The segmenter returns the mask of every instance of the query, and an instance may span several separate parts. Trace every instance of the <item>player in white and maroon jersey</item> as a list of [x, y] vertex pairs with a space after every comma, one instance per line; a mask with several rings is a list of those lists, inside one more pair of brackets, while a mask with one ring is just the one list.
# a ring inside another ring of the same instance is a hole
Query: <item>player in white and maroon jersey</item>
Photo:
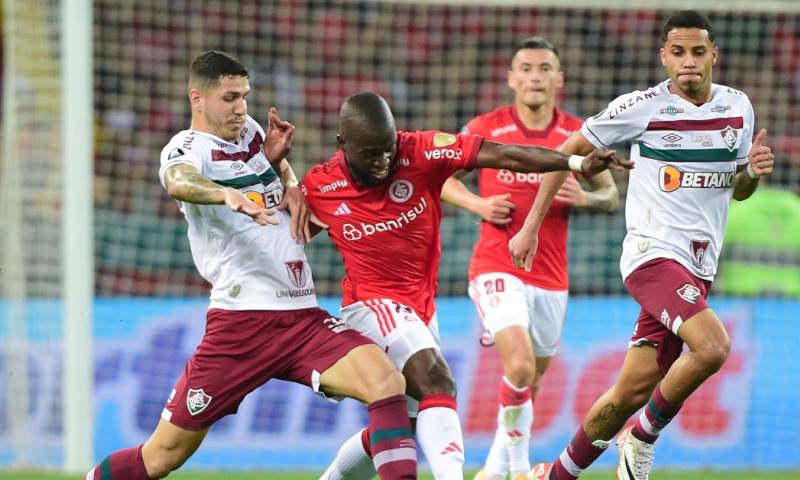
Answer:
[[[628, 290], [641, 309], [617, 383], [594, 403], [572, 441], [551, 467], [541, 464], [536, 467], [536, 478], [574, 479], [602, 453], [632, 413], [647, 405], [633, 426], [623, 431], [617, 439], [620, 456], [617, 477], [624, 480], [648, 479], [654, 457], [654, 443], [662, 430], [678, 412], [686, 398], [724, 364], [731, 346], [726, 330], [706, 300], [717, 267], [730, 199], [745, 200], [755, 191], [760, 176], [771, 174], [774, 158], [769, 147], [762, 145], [766, 131], [762, 129], [754, 139], [754, 113], [746, 94], [711, 82], [712, 67], [718, 55], [711, 23], [697, 11], [682, 11], [671, 16], [663, 26], [661, 59], [670, 79], [645, 91], [631, 92], [612, 101], [606, 109], [588, 120], [561, 148], [570, 154], [625, 141], [632, 142], [631, 155], [637, 164], [630, 177], [626, 209], [627, 230], [621, 260], [621, 272]], [[547, 175], [522, 231], [508, 243], [519, 267], [535, 252], [537, 227], [564, 176]], [[682, 353], [684, 342], [689, 350]]]
[[[392, 113], [383, 98], [370, 92], [350, 96], [342, 106], [339, 119], [338, 151], [330, 160], [310, 169], [301, 183], [315, 217], [327, 227], [328, 234], [344, 259], [343, 300], [342, 316], [345, 321], [382, 347], [405, 377], [409, 396], [419, 401], [416, 426], [419, 443], [437, 479], [463, 478], [463, 445], [455, 398], [455, 383], [438, 346], [434, 301], [440, 252], [439, 227], [441, 216], [440, 194], [443, 182], [457, 170], [490, 167], [529, 173], [573, 168], [595, 173], [610, 165], [622, 169], [630, 163], [616, 159], [613, 151], [595, 151], [585, 157], [572, 157], [541, 147], [499, 144], [471, 135], [453, 135], [436, 131], [406, 132], [396, 130]], [[323, 478], [333, 479], [369, 474], [368, 451], [359, 440], [361, 433], [348, 440]]]
[[178, 468], [197, 450], [211, 425], [224, 416], [235, 413], [244, 396], [274, 377], [307, 385], [319, 393], [332, 397], [348, 396], [367, 402], [374, 466], [382, 479], [416, 479], [416, 451], [404, 394], [405, 382], [383, 351], [370, 340], [318, 307], [313, 283], [302, 245], [308, 233], [308, 206], [285, 157], [290, 148], [294, 127], [278, 117], [276, 110], [271, 109], [266, 133], [247, 113], [246, 97], [250, 89], [247, 69], [232, 56], [212, 50], [197, 57], [190, 66], [189, 95], [192, 111], [191, 128], [176, 135], [161, 152], [160, 180], [170, 195], [177, 200], [188, 222], [191, 249], [197, 269], [212, 286], [205, 333], [171, 393], [155, 431], [142, 446], [116, 451], [85, 475], [85, 480], [140, 480], [162, 478]]
[[[455, 175], [446, 181], [441, 198], [483, 217], [469, 269], [469, 294], [477, 309], [486, 332], [481, 339], [484, 345], [495, 344], [505, 372], [499, 383], [498, 428], [483, 469], [475, 476], [476, 480], [504, 480], [510, 472], [512, 480], [525, 479], [530, 470], [529, 448], [535, 396], [541, 379], [557, 349], [565, 318], [568, 294], [567, 249], [568, 224], [571, 208], [586, 208], [609, 212], [617, 208], [619, 197], [612, 175], [606, 171], [584, 179], [592, 189], [585, 192], [574, 176], [569, 176], [543, 220], [540, 231], [538, 251], [530, 271], [521, 271], [514, 266], [508, 248], [509, 239], [519, 231], [538, 191], [543, 174], [524, 174], [488, 168], [478, 172], [479, 195], [472, 194]], [[557, 149], [581, 125], [581, 120], [556, 108], [556, 97], [563, 86], [564, 78], [557, 49], [543, 37], [531, 37], [520, 42], [512, 54], [507, 83], [514, 92], [514, 103], [473, 118], [462, 131], [497, 142], [536, 145]]]

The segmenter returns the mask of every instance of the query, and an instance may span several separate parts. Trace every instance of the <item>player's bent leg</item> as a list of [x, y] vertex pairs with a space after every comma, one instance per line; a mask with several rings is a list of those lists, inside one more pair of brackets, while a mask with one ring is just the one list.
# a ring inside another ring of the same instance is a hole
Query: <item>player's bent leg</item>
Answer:
[[572, 480], [578, 477], [582, 471], [589, 467], [607, 448], [612, 437], [622, 428], [629, 417], [645, 403], [656, 384], [661, 378], [661, 372], [658, 365], [657, 350], [648, 344], [628, 349], [618, 381], [593, 404], [580, 427], [568, 445], [554, 462], [549, 476], [550, 480]]
[[494, 336], [496, 346], [501, 359], [505, 376], [500, 380], [498, 415], [498, 427], [484, 467], [487, 479], [494, 480], [505, 478], [506, 473], [510, 471], [512, 479], [525, 476], [530, 469], [529, 454], [530, 434], [533, 417], [532, 394], [537, 377], [537, 360], [534, 356], [534, 349], [526, 326], [512, 324], [496, 332]]
[[165, 477], [171, 472], [179, 468], [198, 448], [206, 434], [207, 430], [197, 431], [186, 430], [171, 424], [167, 421], [162, 419], [149, 439], [142, 446], [115, 451], [84, 476], [85, 480], [140, 480], [159, 479]]
[[[369, 425], [367, 430], [369, 452], [364, 447], [364, 453], [371, 456], [374, 468], [382, 479], [416, 479], [416, 447], [407, 413], [404, 379], [381, 349], [372, 343], [355, 347], [320, 375], [320, 385], [325, 393], [355, 398], [369, 403], [368, 408]], [[323, 478], [338, 478], [333, 465]], [[338, 455], [335, 462], [346, 460]]]
[[386, 355], [377, 345], [371, 344], [356, 346], [320, 375], [320, 385], [326, 393], [339, 396], [347, 396], [368, 403], [393, 396], [404, 394], [406, 387], [404, 378], [397, 370]]
[[678, 334], [688, 347], [688, 351], [684, 352], [671, 366], [660, 386], [661, 392], [668, 401], [677, 404], [681, 403], [709, 377], [718, 371], [727, 359], [730, 349], [730, 340], [725, 327], [712, 309], [707, 308], [698, 312], [682, 323], [678, 330]]
[[455, 381], [445, 360], [438, 349], [426, 348], [413, 354], [404, 365], [403, 372], [406, 378], [408, 394], [420, 401], [416, 422], [417, 434], [421, 448], [428, 460], [435, 479], [462, 479], [464, 458], [462, 432], [460, 423], [456, 410], [456, 388]]
[[173, 424], [161, 418], [154, 432], [142, 447], [142, 455], [146, 469], [150, 478], [165, 478], [169, 473], [178, 469], [199, 447], [206, 435], [207, 429], [197, 431], [187, 430]]

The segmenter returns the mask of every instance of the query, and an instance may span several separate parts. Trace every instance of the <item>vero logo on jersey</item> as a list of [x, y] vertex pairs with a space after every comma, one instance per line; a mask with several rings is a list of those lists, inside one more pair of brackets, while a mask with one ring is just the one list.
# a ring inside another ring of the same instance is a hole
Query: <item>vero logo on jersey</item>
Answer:
[[735, 172], [689, 172], [683, 171], [671, 165], [660, 167], [659, 174], [659, 186], [662, 191], [667, 192], [672, 192], [680, 188], [729, 188], [733, 186], [735, 176]]
[[440, 148], [438, 149], [430, 150], [426, 150], [424, 153], [425, 158], [428, 160], [438, 160], [442, 159], [453, 160], [459, 160], [463, 157], [463, 153], [461, 149]]

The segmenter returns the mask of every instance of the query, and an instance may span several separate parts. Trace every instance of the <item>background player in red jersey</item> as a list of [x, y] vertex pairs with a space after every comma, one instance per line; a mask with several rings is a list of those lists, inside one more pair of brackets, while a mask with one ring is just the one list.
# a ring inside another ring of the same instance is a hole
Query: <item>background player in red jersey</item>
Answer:
[[[522, 226], [541, 183], [542, 174], [519, 174], [506, 170], [486, 168], [478, 171], [480, 197], [469, 191], [456, 175], [446, 180], [441, 198], [483, 217], [469, 270], [469, 294], [477, 308], [486, 332], [482, 338], [484, 344], [495, 343], [505, 372], [500, 384], [497, 432], [483, 469], [476, 475], [476, 479], [502, 480], [510, 471], [512, 479], [525, 478], [530, 469], [529, 447], [535, 392], [557, 349], [564, 321], [568, 294], [567, 251], [568, 220], [571, 208], [586, 208], [610, 212], [619, 205], [619, 196], [614, 180], [608, 170], [585, 178], [592, 191], [585, 191], [573, 176], [568, 177], [543, 221], [539, 234], [539, 248], [531, 271], [521, 271], [514, 266], [507, 246], [510, 239]], [[514, 91], [514, 103], [473, 118], [462, 131], [502, 143], [528, 144], [556, 148], [581, 126], [581, 121], [556, 107], [556, 98], [564, 83], [558, 51], [550, 42], [540, 37], [532, 37], [522, 41], [513, 52], [507, 85]]]
[[[543, 147], [499, 144], [471, 135], [453, 135], [440, 132], [397, 132], [390, 108], [379, 95], [368, 92], [350, 96], [341, 107], [339, 122], [338, 150], [331, 160], [313, 167], [301, 181], [314, 214], [328, 228], [328, 234], [344, 259], [343, 300], [342, 316], [345, 321], [381, 346], [406, 377], [407, 394], [419, 401], [417, 413], [417, 437], [436, 479], [463, 479], [463, 445], [455, 398], [455, 381], [439, 349], [434, 301], [440, 252], [439, 227], [441, 216], [440, 194], [443, 182], [457, 170], [489, 167], [529, 173], [573, 169], [593, 174], [612, 166], [616, 168], [631, 168], [632, 162], [617, 159], [613, 151], [594, 151], [586, 157], [571, 157]], [[360, 442], [363, 432], [346, 442], [323, 478], [336, 478], [369, 476], [368, 449]]]
[[162, 151], [160, 177], [164, 188], [176, 199], [189, 224], [189, 239], [197, 269], [212, 286], [205, 334], [176, 383], [154, 432], [142, 446], [115, 451], [84, 476], [84, 480], [145, 480], [165, 477], [184, 463], [199, 447], [210, 427], [222, 417], [235, 413], [245, 396], [274, 377], [307, 385], [323, 395], [353, 397], [368, 403], [374, 465], [382, 479], [416, 479], [416, 454], [404, 394], [405, 383], [384, 353], [369, 340], [318, 307], [301, 240], [302, 222], [292, 223], [288, 213], [271, 208], [287, 206], [283, 196], [291, 197], [297, 212], [307, 208], [299, 189], [284, 188], [297, 180], [284, 158], [290, 148], [294, 127], [272, 111], [266, 133], [247, 113], [246, 97], [250, 91], [248, 70], [226, 53], [210, 51], [196, 57], [191, 66], [188, 94], [192, 110], [191, 127], [176, 134]]

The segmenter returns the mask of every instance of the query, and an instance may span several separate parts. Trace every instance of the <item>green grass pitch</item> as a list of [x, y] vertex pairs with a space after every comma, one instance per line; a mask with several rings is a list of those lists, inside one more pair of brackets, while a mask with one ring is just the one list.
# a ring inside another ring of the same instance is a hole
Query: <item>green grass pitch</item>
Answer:
[[[655, 471], [651, 476], [651, 480], [800, 480], [800, 471], [703, 471], [693, 470], [691, 471]], [[317, 480], [321, 472], [262, 471], [248, 472], [208, 472], [188, 471], [172, 473], [168, 478], [178, 480]], [[18, 472], [0, 472], [0, 480], [79, 480], [79, 477], [57, 474]], [[583, 480], [613, 480], [617, 478], [611, 470], [587, 473], [580, 478]], [[422, 474], [419, 479], [432, 480], [431, 474]], [[471, 479], [475, 472], [469, 472], [464, 478]]]

